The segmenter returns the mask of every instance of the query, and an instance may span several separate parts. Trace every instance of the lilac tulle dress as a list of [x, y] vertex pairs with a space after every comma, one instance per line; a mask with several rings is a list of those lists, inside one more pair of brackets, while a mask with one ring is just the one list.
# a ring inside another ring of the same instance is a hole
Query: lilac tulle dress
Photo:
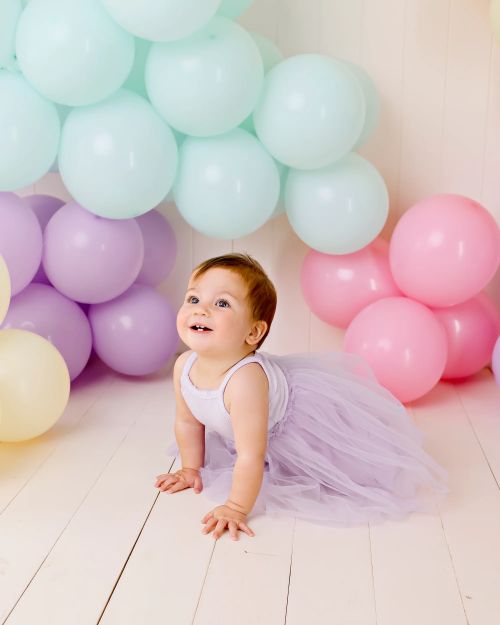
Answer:
[[[308, 353], [278, 356], [256, 351], [231, 367], [218, 389], [199, 389], [190, 381], [189, 372], [198, 355], [193, 351], [186, 361], [181, 377], [181, 392], [193, 415], [205, 425], [205, 465], [201, 469], [204, 495], [218, 505], [223, 504], [230, 494], [236, 454], [230, 416], [224, 405], [223, 392], [232, 374], [247, 363], [256, 362], [262, 366], [269, 380], [269, 432], [263, 483], [251, 514], [260, 513], [275, 516], [288, 515], [325, 525], [346, 526], [369, 522], [376, 523], [387, 519], [398, 520], [415, 511], [435, 513], [436, 502], [448, 492], [446, 471], [422, 448], [423, 436], [400, 402], [377, 383], [369, 368], [359, 357], [342, 352]], [[167, 451], [174, 456], [179, 452], [174, 442]]]

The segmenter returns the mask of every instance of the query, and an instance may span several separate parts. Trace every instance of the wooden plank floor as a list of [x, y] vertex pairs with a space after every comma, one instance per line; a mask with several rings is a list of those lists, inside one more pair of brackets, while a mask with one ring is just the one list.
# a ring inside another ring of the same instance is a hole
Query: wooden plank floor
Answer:
[[189, 490], [173, 495], [159, 494], [153, 485], [156, 474], [177, 468], [177, 460], [164, 452], [173, 435], [173, 390], [168, 370], [147, 380], [133, 380], [114, 374], [96, 360], [74, 387], [67, 410], [56, 426], [43, 436], [25, 443], [0, 445], [0, 623], [11, 625], [216, 625], [499, 625], [500, 613], [500, 392], [487, 369], [462, 385], [440, 384], [430, 395], [411, 406], [413, 416], [426, 435], [426, 448], [449, 470], [452, 493], [433, 515], [416, 514], [402, 522], [352, 528], [329, 528], [294, 519], [253, 516], [254, 539], [242, 534], [236, 543], [226, 535], [218, 541], [201, 533], [201, 518], [214, 504]]

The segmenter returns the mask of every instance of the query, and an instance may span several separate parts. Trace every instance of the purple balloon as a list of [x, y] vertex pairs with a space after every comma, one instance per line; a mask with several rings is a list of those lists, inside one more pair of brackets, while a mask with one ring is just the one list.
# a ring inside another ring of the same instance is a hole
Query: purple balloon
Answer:
[[89, 321], [79, 305], [67, 298], [52, 287], [44, 284], [31, 283], [19, 294], [12, 299], [7, 315], [1, 327], [7, 329], [21, 329], [33, 332], [47, 339], [59, 350], [67, 365], [71, 380], [75, 379], [85, 367], [90, 355], [92, 344], [92, 336]]
[[494, 348], [492, 358], [492, 368], [495, 378], [497, 385], [500, 386], [500, 336], [496, 342]]
[[75, 202], [71, 202], [59, 209], [50, 220], [46, 227], [44, 235], [43, 266], [49, 280], [61, 293], [78, 302], [91, 303], [100, 303], [113, 299], [128, 289], [135, 280], [141, 268], [144, 257], [144, 244], [140, 228], [135, 219], [115, 220], [104, 218], [91, 213]]
[[[41, 194], [30, 195], [23, 198], [33, 211], [38, 219], [42, 232], [43, 233], [48, 222], [53, 215], [59, 208], [65, 204], [65, 201], [59, 198], [53, 196]], [[38, 270], [32, 280], [33, 282], [49, 284], [49, 281], [46, 275], [41, 261]]]
[[0, 253], [3, 257], [8, 268], [11, 282], [11, 295], [17, 294], [30, 283], [40, 264], [42, 253], [42, 232], [38, 220], [29, 206], [19, 197], [13, 193], [7, 192], [0, 192]]
[[112, 301], [91, 306], [88, 313], [94, 338], [94, 348], [99, 357], [111, 368], [121, 373], [138, 376], [156, 372], [174, 353], [178, 344], [178, 337], [176, 329], [176, 314], [166, 299], [149, 286], [134, 284], [128, 291]]
[[158, 210], [154, 209], [140, 216], [135, 218], [140, 227], [144, 241], [144, 261], [136, 282], [142, 284], [153, 286], [157, 286], [166, 278], [173, 268], [175, 261], [177, 249], [175, 235], [173, 230], [166, 218]]

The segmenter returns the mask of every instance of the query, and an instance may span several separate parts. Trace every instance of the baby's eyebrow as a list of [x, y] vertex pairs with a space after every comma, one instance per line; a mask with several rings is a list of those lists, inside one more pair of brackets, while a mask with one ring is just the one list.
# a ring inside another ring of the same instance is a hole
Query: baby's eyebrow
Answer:
[[[236, 300], [238, 299], [236, 296], [229, 292], [221, 292], [217, 295], [227, 295]], [[196, 290], [193, 286], [186, 291], [186, 294], [192, 291], [196, 291]]]

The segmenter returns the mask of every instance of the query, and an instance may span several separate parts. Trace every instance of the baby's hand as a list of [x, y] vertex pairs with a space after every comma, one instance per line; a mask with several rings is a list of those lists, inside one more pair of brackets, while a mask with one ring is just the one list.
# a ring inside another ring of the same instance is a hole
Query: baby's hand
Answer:
[[200, 474], [198, 470], [189, 468], [183, 468], [173, 473], [169, 473], [158, 475], [155, 486], [161, 490], [170, 494], [189, 488], [194, 488], [195, 493], [198, 494], [202, 491], [203, 486]]
[[213, 535], [213, 539], [218, 539], [224, 532], [227, 525], [232, 540], [238, 540], [238, 530], [244, 531], [250, 536], [255, 536], [254, 532], [250, 529], [246, 523], [246, 515], [231, 508], [225, 505], [222, 505], [215, 508], [204, 516], [201, 522], [206, 524], [201, 533], [209, 533], [215, 528]]

